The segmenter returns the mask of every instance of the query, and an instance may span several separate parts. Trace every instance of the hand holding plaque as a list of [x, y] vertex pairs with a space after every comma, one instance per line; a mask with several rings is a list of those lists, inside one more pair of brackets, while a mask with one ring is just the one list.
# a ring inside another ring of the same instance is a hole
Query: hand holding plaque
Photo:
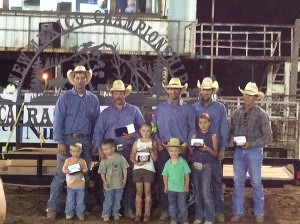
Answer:
[[233, 138], [234, 144], [235, 146], [240, 147], [244, 146], [245, 145], [247, 141], [246, 140], [246, 136], [236, 136]]
[[69, 174], [72, 174], [77, 173], [81, 171], [81, 167], [79, 163], [75, 164], [73, 164], [68, 166]]
[[137, 152], [136, 157], [138, 162], [149, 162], [150, 160], [150, 152]]

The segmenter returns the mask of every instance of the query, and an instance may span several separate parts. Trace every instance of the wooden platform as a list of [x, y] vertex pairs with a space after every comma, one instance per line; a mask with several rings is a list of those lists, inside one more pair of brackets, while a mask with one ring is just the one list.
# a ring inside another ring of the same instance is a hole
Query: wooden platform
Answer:
[[[292, 173], [284, 166], [262, 166], [262, 179], [267, 180], [293, 180], [294, 178]], [[233, 165], [223, 165], [223, 177], [226, 178], [233, 178]], [[247, 178], [249, 178], [249, 174], [247, 172]]]
[[[6, 160], [1, 160], [0, 163], [0, 173], [3, 174], [12, 174], [31, 175], [35, 175], [37, 172], [37, 160], [21, 159], [8, 159]], [[48, 154], [54, 155], [58, 152], [56, 148], [22, 148], [22, 149], [15, 151], [11, 151], [7, 154], [24, 155], [25, 158], [27, 153], [28, 154], [36, 154], [38, 155], [43, 154]], [[43, 160], [42, 165], [43, 166], [42, 171], [43, 175], [51, 175], [55, 174], [56, 170], [56, 160]]]

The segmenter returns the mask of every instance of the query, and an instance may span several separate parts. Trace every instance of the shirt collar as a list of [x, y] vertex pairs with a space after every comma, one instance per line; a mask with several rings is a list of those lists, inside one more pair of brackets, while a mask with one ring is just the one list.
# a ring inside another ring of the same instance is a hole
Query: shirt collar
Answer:
[[[184, 102], [182, 98], [181, 97], [178, 103], [180, 106], [183, 106]], [[171, 101], [170, 100], [166, 101], [169, 102], [167, 103], [171, 105]]]
[[[76, 92], [75, 87], [73, 87], [72, 90], [71, 90], [73, 95], [79, 95], [77, 91]], [[85, 89], [85, 93], [83, 95], [87, 94], [87, 91]]]
[[[211, 98], [207, 106], [212, 105], [210, 104], [214, 103], [214, 100], [212, 99]], [[205, 106], [201, 98], [200, 97], [199, 101], [201, 105]]]

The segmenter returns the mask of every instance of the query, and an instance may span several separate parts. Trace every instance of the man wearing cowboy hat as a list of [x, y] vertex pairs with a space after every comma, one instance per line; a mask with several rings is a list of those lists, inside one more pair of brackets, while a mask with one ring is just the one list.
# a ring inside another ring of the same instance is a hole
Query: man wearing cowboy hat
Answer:
[[[137, 131], [142, 123], [144, 123], [144, 118], [139, 108], [133, 105], [126, 102], [125, 99], [131, 92], [132, 88], [130, 84], [126, 88], [122, 80], [114, 81], [111, 89], [109, 90], [112, 94], [113, 104], [107, 108], [103, 110], [98, 119], [95, 129], [93, 140], [95, 145], [95, 149], [99, 150], [100, 155], [102, 155], [101, 149], [100, 147], [103, 140], [110, 138], [114, 139], [118, 147], [117, 152], [124, 156], [130, 166], [128, 169], [127, 182], [124, 191], [122, 203], [123, 204], [125, 216], [129, 218], [134, 218], [135, 198], [135, 186], [132, 180], [132, 171], [133, 165], [130, 159], [130, 155], [133, 143], [138, 137], [138, 133]], [[133, 131], [128, 130], [128, 126], [134, 127]]]
[[[168, 152], [163, 145], [164, 142], [168, 142], [170, 138], [178, 138], [182, 142], [189, 144], [192, 136], [195, 132], [195, 115], [194, 111], [190, 105], [183, 101], [181, 94], [186, 91], [188, 84], [182, 85], [180, 79], [175, 77], [170, 80], [168, 85], [162, 85], [168, 94], [168, 100], [158, 105], [154, 113], [152, 121], [156, 126], [158, 130], [155, 137], [158, 143], [158, 158], [156, 162], [156, 170], [158, 174], [161, 174], [165, 163], [169, 158]], [[162, 212], [160, 220], [167, 220], [169, 215], [168, 214], [168, 201], [167, 194], [164, 193], [164, 188], [163, 179], [161, 175], [159, 175], [158, 182], [158, 191]]]
[[199, 101], [192, 105], [196, 112], [196, 116], [199, 116], [204, 113], [208, 113], [211, 119], [210, 131], [216, 134], [218, 138], [219, 146], [219, 150], [218, 158], [212, 165], [212, 178], [211, 182], [213, 191], [215, 208], [216, 214], [216, 220], [221, 223], [225, 221], [224, 218], [224, 196], [222, 179], [221, 162], [220, 162], [224, 157], [226, 147], [228, 147], [228, 129], [227, 114], [225, 106], [221, 103], [212, 99], [212, 96], [217, 93], [219, 86], [217, 81], [213, 81], [210, 77], [205, 77], [201, 84], [198, 79], [197, 87], [199, 88]]
[[80, 65], [75, 67], [74, 71], [70, 70], [68, 71], [67, 76], [68, 80], [74, 87], [70, 90], [67, 91], [59, 97], [54, 110], [53, 135], [54, 140], [58, 143], [57, 166], [57, 171], [52, 181], [50, 191], [50, 197], [47, 204], [47, 218], [56, 218], [57, 214], [60, 210], [60, 200], [65, 180], [65, 174], [62, 173], [62, 167], [66, 158], [71, 156], [69, 146], [75, 142], [80, 142], [82, 145], [82, 152], [81, 156], [87, 163], [88, 167], [90, 167], [92, 159], [92, 151], [91, 142], [95, 124], [100, 112], [100, 108], [99, 101], [96, 95], [86, 89], [86, 86], [90, 81], [92, 77], [92, 71], [88, 70], [83, 66]]
[[230, 132], [231, 142], [235, 144], [234, 158], [233, 162], [234, 176], [234, 189], [232, 199], [232, 207], [234, 216], [231, 218], [231, 222], [235, 222], [240, 223], [240, 219], [242, 218], [244, 211], [244, 190], [247, 170], [250, 176], [250, 180], [253, 190], [253, 196], [254, 206], [253, 213], [255, 214], [257, 223], [264, 223], [264, 198], [263, 187], [261, 177], [261, 171], [263, 156], [263, 147], [272, 140], [272, 134], [268, 116], [259, 106], [255, 105], [256, 100], [264, 98], [264, 94], [258, 90], [257, 84], [249, 81], [244, 90], [239, 87], [240, 92], [243, 94], [244, 105], [235, 110], [231, 118], [231, 125]]

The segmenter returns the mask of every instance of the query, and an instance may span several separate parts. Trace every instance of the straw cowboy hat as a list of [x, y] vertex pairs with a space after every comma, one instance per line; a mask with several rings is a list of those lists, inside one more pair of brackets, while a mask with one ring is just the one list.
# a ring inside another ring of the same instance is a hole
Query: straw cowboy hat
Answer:
[[74, 77], [76, 73], [84, 73], [86, 76], [86, 81], [85, 85], [86, 85], [91, 81], [92, 75], [92, 70], [90, 69], [91, 70], [86, 70], [85, 66], [79, 65], [77, 66], [76, 66], [74, 70], [69, 70], [67, 73], [67, 77], [69, 81], [73, 86], [74, 84]]
[[257, 83], [252, 82], [248, 82], [244, 90], [243, 90], [239, 87], [238, 87], [240, 92], [243, 94], [251, 95], [251, 96], [255, 95], [259, 98], [257, 99], [263, 99], [265, 95], [264, 94], [263, 92], [259, 91], [258, 92], [258, 88], [256, 84]]
[[202, 82], [201, 84], [199, 80], [198, 79], [197, 86], [200, 89], [211, 89], [213, 90], [213, 94], [217, 93], [218, 89], [219, 89], [219, 85], [217, 81], [211, 81], [213, 80], [209, 77], [205, 77]]
[[173, 77], [169, 82], [169, 84], [167, 85], [162, 84], [164, 89], [166, 90], [170, 88], [181, 89], [183, 93], [184, 92], [187, 90], [188, 86], [187, 82], [185, 85], [182, 85], [180, 79], [175, 77]]
[[132, 90], [132, 86], [130, 85], [128, 85], [125, 89], [125, 85], [122, 80], [115, 80], [113, 83], [112, 88], [108, 90], [111, 92], [116, 91], [121, 92], [119, 91], [123, 92], [124, 90], [125, 94], [125, 97], [129, 95], [130, 94]]
[[180, 144], [180, 140], [177, 138], [170, 138], [167, 144], [163, 144], [164, 147], [178, 147], [182, 149], [186, 148], [187, 147], [187, 143], [184, 143]]

